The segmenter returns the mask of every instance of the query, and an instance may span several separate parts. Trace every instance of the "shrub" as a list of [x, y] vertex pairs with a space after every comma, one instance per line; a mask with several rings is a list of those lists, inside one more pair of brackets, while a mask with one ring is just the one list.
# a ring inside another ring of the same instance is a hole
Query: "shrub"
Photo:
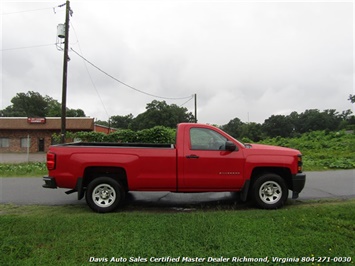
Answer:
[[[144, 129], [136, 132], [129, 129], [119, 130], [109, 134], [105, 134], [100, 132], [86, 132], [82, 131], [73, 133], [74, 132], [67, 132], [67, 139], [72, 140], [80, 140], [84, 142], [102, 142], [125, 143], [175, 143], [175, 136], [177, 130], [161, 126], [157, 126], [149, 129]], [[53, 138], [57, 144], [60, 142], [60, 134], [53, 134]]]

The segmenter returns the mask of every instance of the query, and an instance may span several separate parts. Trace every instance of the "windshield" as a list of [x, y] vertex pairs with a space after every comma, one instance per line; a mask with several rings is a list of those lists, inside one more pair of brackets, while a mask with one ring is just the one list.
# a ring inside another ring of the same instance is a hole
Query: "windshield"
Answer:
[[246, 147], [247, 147], [247, 144], [244, 143], [236, 139], [228, 134], [228, 133], [224, 132], [227, 136], [228, 135], [228, 140], [231, 140], [240, 144], [241, 146]]

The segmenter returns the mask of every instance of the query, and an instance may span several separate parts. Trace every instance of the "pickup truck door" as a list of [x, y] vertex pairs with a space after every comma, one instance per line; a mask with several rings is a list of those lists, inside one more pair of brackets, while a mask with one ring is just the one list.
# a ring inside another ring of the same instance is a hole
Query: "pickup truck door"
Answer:
[[178, 191], [232, 191], [240, 189], [244, 185], [243, 172], [244, 159], [242, 150], [228, 151], [225, 148], [225, 144], [228, 139], [218, 132], [208, 128], [192, 127], [185, 134], [184, 152], [179, 159], [179, 163], [182, 163], [182, 172], [179, 176], [178, 181]]

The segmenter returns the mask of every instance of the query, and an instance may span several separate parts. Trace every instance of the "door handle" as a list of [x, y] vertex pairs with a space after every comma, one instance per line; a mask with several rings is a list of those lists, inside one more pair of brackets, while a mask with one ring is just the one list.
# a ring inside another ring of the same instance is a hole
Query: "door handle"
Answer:
[[200, 157], [194, 154], [190, 154], [192, 155], [187, 155], [186, 158], [189, 159], [197, 159]]

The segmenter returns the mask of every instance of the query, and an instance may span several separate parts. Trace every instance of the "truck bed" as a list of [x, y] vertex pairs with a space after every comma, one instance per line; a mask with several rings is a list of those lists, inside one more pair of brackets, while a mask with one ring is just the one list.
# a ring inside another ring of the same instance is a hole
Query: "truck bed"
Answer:
[[154, 143], [122, 143], [102, 142], [72, 142], [74, 143], [59, 144], [54, 146], [67, 146], [74, 147], [72, 146], [89, 147], [128, 147], [147, 148], [170, 148], [175, 149], [174, 144]]

